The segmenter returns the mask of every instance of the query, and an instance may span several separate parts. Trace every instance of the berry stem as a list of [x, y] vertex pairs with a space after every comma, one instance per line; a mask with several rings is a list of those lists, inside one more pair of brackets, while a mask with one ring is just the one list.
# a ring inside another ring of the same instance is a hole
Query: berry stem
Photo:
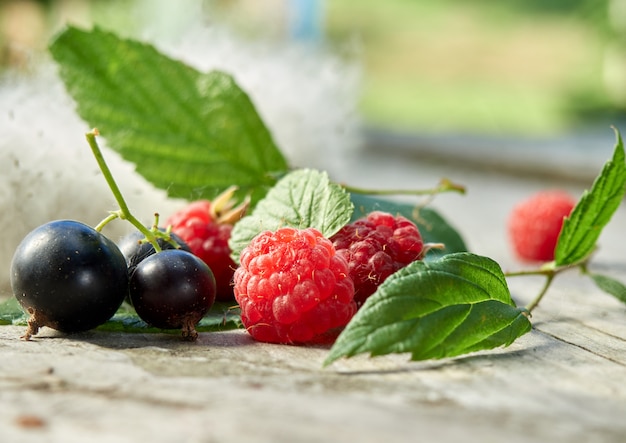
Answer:
[[505, 277], [529, 276], [547, 276], [554, 273], [558, 272], [558, 269], [547, 269], [542, 268], [538, 269], [533, 269], [520, 271], [510, 272], [504, 272]]
[[524, 309], [531, 315], [533, 309], [537, 306], [547, 292], [553, 280], [556, 275], [569, 267], [561, 267], [559, 268], [555, 267], [553, 261], [540, 268], [506, 273], [505, 272], [505, 277], [529, 276], [545, 276], [546, 278], [544, 285], [539, 293]]
[[116, 211], [112, 212], [111, 212], [109, 216], [108, 216], [104, 219], [94, 228], [97, 232], [101, 232], [104, 227], [105, 226], [110, 222], [115, 219], [119, 218], [119, 213]]
[[551, 272], [546, 274], [546, 280], [543, 287], [539, 293], [525, 308], [529, 312], [527, 313], [532, 313], [533, 309], [539, 304], [543, 297], [547, 292], [556, 274], [555, 272]]
[[152, 245], [156, 252], [160, 252], [161, 249], [153, 232], [145, 227], [141, 222], [132, 215], [126, 202], [123, 197], [121, 192], [105, 160], [101, 150], [95, 138], [100, 134], [98, 130], [94, 128], [92, 131], [86, 134], [86, 138], [89, 145], [101, 171], [119, 206], [120, 210], [113, 212], [106, 218], [102, 222], [97, 225], [96, 230], [100, 230], [109, 222], [116, 218], [126, 219], [141, 232]]
[[342, 184], [342, 187], [349, 192], [360, 194], [373, 195], [411, 195], [415, 196], [434, 195], [446, 192], [457, 192], [465, 195], [465, 187], [455, 183], [447, 179], [442, 179], [438, 185], [434, 188], [418, 190], [402, 189], [392, 189], [386, 190], [362, 188], [344, 184]]
[[539, 303], [549, 288], [554, 278], [560, 273], [573, 268], [578, 267], [585, 273], [589, 257], [587, 257], [579, 262], [578, 262], [562, 266], [556, 266], [554, 262], [550, 262], [537, 269], [533, 269], [513, 272], [508, 272], [504, 273], [505, 277], [530, 276], [545, 276], [546, 278], [545, 284], [539, 293], [525, 308], [530, 314]]

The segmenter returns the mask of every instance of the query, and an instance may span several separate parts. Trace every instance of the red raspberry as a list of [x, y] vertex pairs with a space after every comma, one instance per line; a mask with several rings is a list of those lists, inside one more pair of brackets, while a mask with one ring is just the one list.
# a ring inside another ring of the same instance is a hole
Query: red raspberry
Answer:
[[554, 259], [554, 253], [558, 238], [560, 234], [564, 220], [571, 212], [577, 202], [568, 193], [558, 190], [539, 191], [513, 208], [508, 220], [508, 232], [514, 251], [520, 259], [527, 261], [550, 261]]
[[362, 305], [369, 296], [374, 293], [380, 284], [390, 275], [414, 261], [422, 258], [424, 247], [420, 232], [415, 224], [401, 215], [395, 217], [391, 214], [379, 211], [375, 211], [365, 217], [345, 226], [331, 238], [338, 254], [345, 258], [349, 266], [349, 273], [355, 284], [355, 300], [358, 306]]
[[168, 225], [177, 226], [181, 226], [187, 223], [188, 220], [195, 219], [208, 224], [214, 221], [211, 212], [211, 202], [208, 200], [199, 200], [191, 203], [184, 208], [171, 215], [167, 222]]
[[241, 218], [247, 208], [249, 202], [247, 200], [237, 207], [232, 199], [236, 188], [232, 187], [221, 194], [212, 202], [208, 200], [199, 200], [192, 203], [170, 216], [166, 224], [171, 227], [171, 231], [176, 234], [187, 243], [191, 252], [200, 258], [211, 268], [216, 280], [217, 292], [216, 301], [233, 301], [232, 279], [236, 265], [231, 256], [231, 251], [228, 243], [234, 223]]
[[348, 266], [344, 259], [337, 255], [331, 242], [313, 227], [301, 230], [290, 228], [282, 228], [274, 232], [265, 231], [256, 236], [242, 252], [240, 258], [241, 265], [236, 271], [234, 277], [234, 295], [241, 309], [242, 322], [254, 339], [265, 342], [289, 344], [306, 344], [332, 341], [357, 311], [353, 300], [354, 286], [348, 274]]

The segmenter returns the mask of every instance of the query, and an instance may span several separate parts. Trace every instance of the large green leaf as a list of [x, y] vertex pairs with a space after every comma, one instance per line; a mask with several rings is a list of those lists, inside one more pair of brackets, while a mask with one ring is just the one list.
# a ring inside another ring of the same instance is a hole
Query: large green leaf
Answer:
[[450, 357], [511, 344], [515, 339], [532, 329], [525, 310], [516, 307], [512, 299], [504, 276], [498, 264], [489, 258], [466, 253], [454, 253], [432, 262], [415, 262], [389, 277], [365, 303], [340, 335], [327, 356], [324, 364], [329, 364], [342, 357], [349, 357], [366, 352], [373, 356], [394, 353], [410, 353], [413, 360]]
[[427, 207], [418, 207], [409, 204], [360, 194], [352, 193], [351, 198], [355, 208], [352, 218], [354, 220], [365, 216], [369, 213], [377, 210], [402, 215], [415, 223], [418, 227], [424, 241], [428, 243], [443, 243], [445, 247], [443, 250], [433, 249], [427, 254], [426, 259], [429, 260], [440, 257], [442, 255], [457, 252], [466, 252], [467, 248], [461, 235], [435, 210]]
[[188, 199], [211, 198], [232, 185], [237, 185], [243, 193], [251, 193], [254, 201], [262, 196], [288, 168], [286, 162], [247, 95], [239, 88], [231, 76], [222, 72], [203, 73], [160, 53], [153, 46], [122, 38], [96, 28], [90, 31], [69, 27], [56, 38], [49, 49], [59, 65], [61, 78], [76, 102], [79, 115], [92, 127], [97, 127], [109, 146], [136, 165], [137, 171], [157, 187], [167, 190], [170, 196]]
[[609, 221], [623, 200], [626, 187], [626, 168], [624, 148], [622, 138], [616, 129], [617, 142], [612, 159], [606, 162], [600, 174], [595, 180], [591, 189], [584, 193], [570, 215], [565, 221], [555, 249], [555, 265], [560, 266], [574, 264], [588, 257], [596, 247], [596, 243], [604, 227]]
[[251, 214], [241, 219], [233, 228], [229, 242], [233, 257], [237, 262], [241, 250], [248, 245], [253, 238], [262, 231], [269, 230], [273, 231], [281, 227], [289, 226], [299, 228], [305, 228], [312, 227], [317, 229], [327, 238], [331, 236], [344, 226], [350, 219], [353, 209], [349, 194], [337, 184], [331, 183], [326, 173], [308, 169], [302, 169], [291, 172], [280, 180], [257, 205]]

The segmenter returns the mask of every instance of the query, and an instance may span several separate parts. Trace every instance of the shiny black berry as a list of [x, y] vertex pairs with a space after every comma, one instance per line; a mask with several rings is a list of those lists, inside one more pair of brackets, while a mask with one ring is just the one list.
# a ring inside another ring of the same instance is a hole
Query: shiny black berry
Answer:
[[[118, 242], [118, 246], [125, 258], [127, 263], [129, 274], [131, 274], [139, 263], [149, 256], [155, 253], [155, 250], [151, 243], [145, 241], [145, 236], [138, 230], [132, 232], [124, 237]], [[180, 249], [190, 252], [189, 246], [176, 234], [170, 232], [170, 237], [179, 245]], [[157, 243], [162, 250], [171, 249], [176, 249], [174, 245], [163, 238], [158, 238]]]
[[37, 332], [40, 327], [45, 326], [67, 333], [80, 332], [95, 328], [110, 319], [120, 306], [128, 291], [128, 281], [126, 261], [115, 243], [85, 224], [70, 220], [60, 220], [47, 223], [35, 229], [24, 238], [15, 251], [11, 265], [11, 285], [13, 293], [22, 307], [30, 314], [29, 327], [23, 338], [28, 339]]
[[216, 284], [214, 276], [209, 267], [200, 259], [191, 253], [178, 249], [170, 249], [151, 255], [139, 263], [130, 277], [130, 299], [139, 317], [152, 326], [163, 329], [182, 329], [182, 334], [185, 339], [192, 340], [197, 339], [196, 325], [209, 310], [215, 301], [216, 291]]

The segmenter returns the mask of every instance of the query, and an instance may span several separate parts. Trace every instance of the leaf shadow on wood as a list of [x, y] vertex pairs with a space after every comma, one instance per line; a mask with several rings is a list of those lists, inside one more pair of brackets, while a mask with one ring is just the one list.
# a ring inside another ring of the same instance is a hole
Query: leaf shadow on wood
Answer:
[[[541, 348], [546, 348], [550, 345], [546, 344], [527, 348], [499, 352], [487, 351], [438, 360], [414, 361], [408, 360], [404, 361], [400, 361], [396, 358], [393, 362], [388, 361], [376, 363], [376, 359], [386, 357], [375, 357], [355, 363], [351, 363], [352, 368], [346, 368], [336, 369], [336, 373], [346, 376], [383, 375], [426, 372], [447, 369], [466, 369], [472, 372], [481, 367], [488, 367], [502, 364], [504, 366], [508, 365], [529, 355], [529, 352], [533, 352], [541, 351]], [[362, 369], [358, 367], [360, 362], [367, 362], [367, 364], [371, 369], [364, 368], [365, 364], [361, 365]], [[379, 367], [373, 368], [370, 367], [375, 364]]]

